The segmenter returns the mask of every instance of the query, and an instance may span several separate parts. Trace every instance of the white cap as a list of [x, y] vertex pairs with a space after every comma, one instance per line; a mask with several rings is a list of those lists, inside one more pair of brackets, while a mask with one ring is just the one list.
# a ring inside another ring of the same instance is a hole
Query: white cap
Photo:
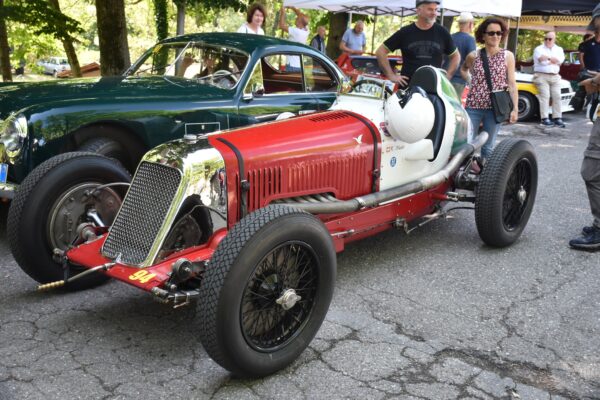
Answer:
[[474, 20], [472, 13], [468, 12], [461, 12], [457, 20], [459, 23], [463, 23], [470, 22]]

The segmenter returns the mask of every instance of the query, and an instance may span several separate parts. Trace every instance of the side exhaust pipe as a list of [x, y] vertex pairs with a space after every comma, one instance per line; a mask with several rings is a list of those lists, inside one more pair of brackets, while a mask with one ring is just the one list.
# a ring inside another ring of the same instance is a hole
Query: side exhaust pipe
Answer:
[[462, 146], [443, 169], [434, 174], [406, 184], [380, 192], [374, 193], [348, 200], [323, 203], [296, 203], [282, 202], [277, 204], [293, 206], [300, 209], [313, 214], [327, 214], [353, 212], [363, 208], [375, 207], [384, 202], [392, 201], [400, 198], [432, 188], [448, 180], [450, 176], [454, 174], [466, 159], [483, 146], [489, 137], [488, 132], [482, 131], [475, 139], [473, 143], [468, 143]]

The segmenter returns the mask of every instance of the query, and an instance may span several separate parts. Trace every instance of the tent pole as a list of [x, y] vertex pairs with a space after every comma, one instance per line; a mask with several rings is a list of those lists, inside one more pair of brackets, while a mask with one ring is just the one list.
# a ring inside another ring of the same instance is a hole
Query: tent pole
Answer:
[[353, 13], [354, 12], [349, 12], [348, 15], [348, 19], [347, 28], [350, 28], [352, 23]]
[[517, 22], [516, 31], [515, 36], [516, 34], [515, 41], [515, 46], [514, 51], [515, 59], [516, 59], [518, 44], [518, 37], [520, 26], [520, 22], [521, 16], [517, 17]]
[[375, 9], [374, 20], [374, 22], [372, 36], [372, 52], [375, 53], [375, 47], [374, 49], [375, 43], [376, 28], [377, 18], [377, 6]]

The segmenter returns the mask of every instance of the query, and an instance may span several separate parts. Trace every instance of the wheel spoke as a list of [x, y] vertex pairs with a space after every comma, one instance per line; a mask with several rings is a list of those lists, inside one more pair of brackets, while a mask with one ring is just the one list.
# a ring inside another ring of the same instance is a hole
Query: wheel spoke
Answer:
[[[315, 300], [318, 283], [318, 262], [313, 250], [302, 242], [287, 242], [271, 250], [259, 263], [248, 281], [242, 297], [241, 318], [243, 332], [250, 345], [264, 351], [272, 351], [284, 345], [299, 333], [308, 320]], [[286, 289], [292, 289], [302, 294], [300, 299], [293, 303], [292, 307], [287, 310], [275, 302]]]
[[503, 201], [502, 210], [503, 220], [505, 227], [509, 230], [515, 229], [521, 222], [525, 210], [529, 201], [529, 193], [531, 185], [531, 168], [528, 160], [524, 157], [515, 165], [507, 182]]

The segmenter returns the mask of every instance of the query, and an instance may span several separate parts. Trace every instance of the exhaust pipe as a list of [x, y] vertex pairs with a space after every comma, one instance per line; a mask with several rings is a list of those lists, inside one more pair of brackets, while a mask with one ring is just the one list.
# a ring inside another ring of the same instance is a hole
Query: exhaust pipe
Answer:
[[392, 201], [400, 198], [432, 188], [448, 180], [450, 176], [454, 174], [462, 164], [466, 158], [470, 156], [484, 145], [489, 136], [487, 132], [483, 131], [475, 138], [474, 143], [468, 143], [463, 145], [444, 168], [436, 173], [419, 179], [397, 187], [374, 193], [348, 200], [323, 203], [290, 203], [283, 202], [278, 204], [288, 205], [313, 214], [324, 214], [343, 213], [356, 211], [365, 208], [375, 207], [384, 202]]

